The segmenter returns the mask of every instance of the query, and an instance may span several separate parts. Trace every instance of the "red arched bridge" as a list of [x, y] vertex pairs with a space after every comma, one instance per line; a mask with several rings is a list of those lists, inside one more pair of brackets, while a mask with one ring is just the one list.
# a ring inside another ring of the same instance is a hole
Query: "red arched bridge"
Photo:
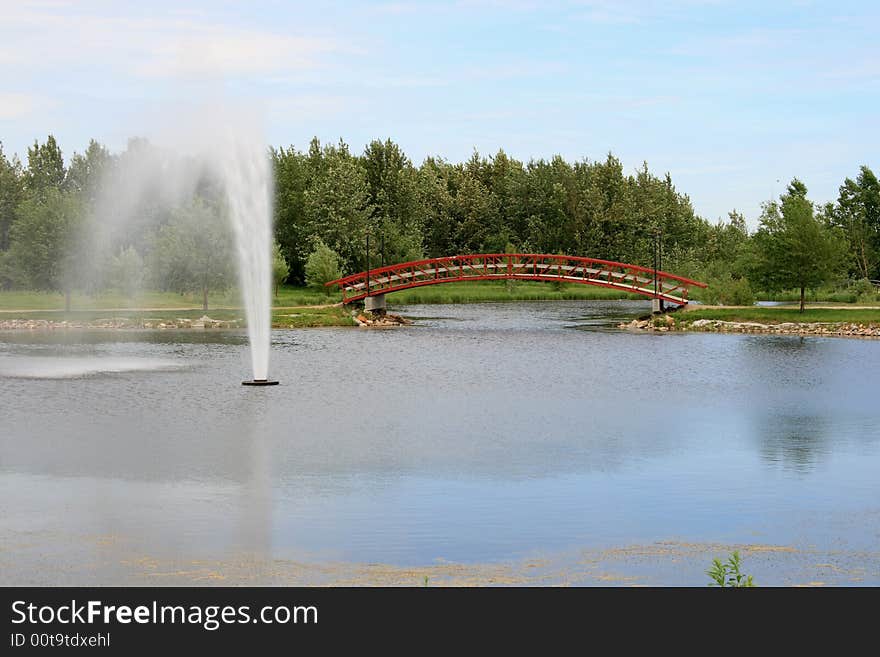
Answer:
[[343, 303], [348, 303], [393, 292], [422, 286], [455, 282], [508, 279], [575, 283], [605, 287], [681, 305], [688, 304], [688, 294], [691, 287], [706, 288], [707, 284], [662, 271], [636, 265], [590, 258], [562, 255], [534, 254], [471, 254], [412, 261], [369, 270], [326, 283], [327, 286], [338, 285], [343, 293]]

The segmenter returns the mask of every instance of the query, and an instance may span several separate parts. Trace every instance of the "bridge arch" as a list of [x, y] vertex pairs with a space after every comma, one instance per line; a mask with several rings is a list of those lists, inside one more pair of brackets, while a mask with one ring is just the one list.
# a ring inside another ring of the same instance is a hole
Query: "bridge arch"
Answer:
[[344, 304], [388, 293], [423, 286], [455, 282], [490, 280], [521, 280], [576, 283], [604, 287], [641, 295], [679, 305], [687, 305], [690, 287], [706, 288], [707, 284], [662, 271], [637, 265], [577, 256], [542, 254], [470, 254], [427, 259], [396, 264], [357, 273], [325, 284], [341, 288]]

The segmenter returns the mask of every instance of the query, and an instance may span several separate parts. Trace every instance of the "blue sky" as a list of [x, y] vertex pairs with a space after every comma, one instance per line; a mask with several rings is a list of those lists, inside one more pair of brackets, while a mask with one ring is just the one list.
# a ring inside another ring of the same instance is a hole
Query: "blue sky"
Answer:
[[0, 138], [6, 152], [24, 155], [28, 144], [52, 132], [67, 155], [84, 149], [91, 136], [119, 151], [129, 135], [144, 134], [147, 118], [179, 103], [223, 96], [262, 115], [268, 143], [305, 147], [313, 134], [325, 141], [343, 138], [357, 152], [372, 138], [394, 138], [417, 163], [430, 154], [459, 162], [476, 150], [491, 155], [500, 148], [520, 159], [552, 157], [600, 159], [613, 151], [631, 172], [645, 160], [658, 175], [669, 171], [679, 190], [689, 194], [698, 213], [714, 221], [736, 207], [755, 225], [761, 202], [782, 191], [793, 175], [805, 180], [814, 201], [833, 200], [845, 176], [855, 177], [861, 163], [880, 170], [880, 2], [862, 2], [582, 1], [558, 2], [467, 0], [444, 2], [137, 2], [0, 0]]

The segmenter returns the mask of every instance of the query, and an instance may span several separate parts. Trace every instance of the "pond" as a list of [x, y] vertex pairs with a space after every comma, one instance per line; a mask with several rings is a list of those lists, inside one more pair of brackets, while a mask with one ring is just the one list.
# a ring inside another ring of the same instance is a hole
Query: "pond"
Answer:
[[417, 325], [393, 330], [318, 329], [273, 331], [270, 373], [282, 385], [267, 389], [241, 387], [250, 365], [245, 335], [232, 331], [6, 332], [0, 340], [0, 584], [200, 583], [185, 573], [214, 573], [219, 582], [270, 583], [287, 581], [266, 564], [299, 563], [312, 575], [296, 582], [339, 582], [321, 564], [385, 564], [399, 571], [452, 563], [483, 570], [504, 564], [523, 576], [511, 583], [595, 583], [704, 584], [710, 559], [740, 545], [761, 583], [880, 584], [880, 342], [791, 336], [632, 333], [615, 326], [649, 309], [649, 303], [571, 301], [396, 307]]

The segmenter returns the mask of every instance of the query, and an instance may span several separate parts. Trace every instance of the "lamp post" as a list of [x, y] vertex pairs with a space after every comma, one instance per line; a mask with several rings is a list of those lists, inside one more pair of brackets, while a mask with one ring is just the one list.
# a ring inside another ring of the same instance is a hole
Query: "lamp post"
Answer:
[[366, 232], [366, 294], [368, 298], [370, 295], [370, 233], [369, 228]]
[[654, 296], [656, 300], [658, 291], [658, 285], [657, 274], [658, 270], [657, 253], [657, 235], [656, 231], [652, 234], [653, 240], [652, 239], [653, 255], [652, 259], [653, 267], [653, 278]]
[[[658, 227], [657, 235], [658, 269], [662, 271], [663, 268], [662, 263], [662, 229]], [[663, 312], [665, 311], [665, 302], [661, 297], [660, 302], [660, 311]], [[656, 273], [655, 278], [656, 280]], [[658, 283], [659, 286], [659, 280]]]
[[658, 276], [658, 271], [662, 269], [662, 229], [657, 227], [652, 231], [653, 243], [653, 266], [654, 288], [654, 300], [652, 307], [652, 312], [665, 312], [664, 299], [660, 298], [661, 288]]

